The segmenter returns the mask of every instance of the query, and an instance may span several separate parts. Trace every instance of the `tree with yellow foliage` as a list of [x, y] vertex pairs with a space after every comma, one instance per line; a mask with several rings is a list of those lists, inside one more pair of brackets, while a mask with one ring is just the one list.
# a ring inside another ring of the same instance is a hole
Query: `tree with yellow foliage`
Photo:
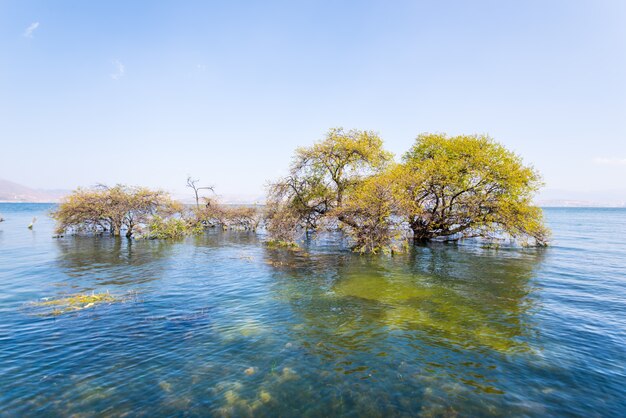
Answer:
[[142, 187], [131, 187], [123, 185], [118, 185], [111, 187], [101, 185], [90, 189], [78, 189], [64, 199], [52, 216], [57, 222], [56, 232], [60, 234], [68, 232], [108, 233], [114, 236], [120, 236], [123, 231], [127, 237], [131, 237], [138, 226], [146, 226], [156, 217], [164, 218], [179, 212], [183, 209], [181, 204], [171, 199], [167, 193]]
[[507, 236], [526, 242], [530, 240], [539, 245], [546, 245], [549, 233], [543, 224], [542, 211], [532, 203], [532, 198], [542, 184], [540, 176], [532, 167], [524, 165], [520, 157], [489, 137], [480, 135], [448, 137], [442, 134], [421, 134], [410, 150], [404, 155], [402, 164], [396, 168], [396, 196], [411, 230], [415, 241], [426, 241], [434, 239], [454, 240], [471, 237], [495, 239]]
[[294, 239], [299, 232], [313, 232], [317, 230], [322, 220], [332, 211], [342, 206], [345, 195], [360, 184], [367, 177], [382, 171], [391, 160], [393, 156], [382, 149], [382, 140], [374, 132], [352, 130], [346, 131], [341, 128], [330, 129], [325, 139], [309, 147], [297, 149], [288, 175], [269, 186], [268, 213], [268, 230], [280, 240]]
[[493, 240], [508, 238], [527, 244], [546, 245], [550, 233], [543, 224], [542, 211], [532, 203], [532, 198], [542, 184], [537, 170], [523, 164], [521, 158], [487, 136], [469, 135], [450, 137], [440, 134], [424, 134], [419, 136], [400, 164], [393, 164], [389, 153], [383, 150], [380, 138], [371, 132], [330, 130], [325, 140], [309, 148], [298, 148], [289, 176], [270, 186], [268, 233], [277, 239], [295, 238], [297, 231], [315, 231], [322, 223], [343, 229], [353, 240], [355, 250], [362, 252], [377, 252], [397, 248], [409, 235], [416, 242], [478, 238]]

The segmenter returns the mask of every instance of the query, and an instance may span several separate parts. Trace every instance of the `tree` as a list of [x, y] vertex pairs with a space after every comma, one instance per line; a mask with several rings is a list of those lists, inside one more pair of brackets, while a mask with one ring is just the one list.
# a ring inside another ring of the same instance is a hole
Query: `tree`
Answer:
[[200, 209], [199, 200], [200, 199], [199, 194], [199, 190], [209, 190], [214, 193], [214, 186], [208, 186], [200, 187], [196, 186], [199, 180], [198, 179], [194, 179], [193, 180], [191, 176], [188, 176], [187, 181], [187, 185], [185, 186], [192, 188], [194, 192], [196, 205], [196, 209], [198, 210]]
[[300, 226], [302, 220], [300, 214], [291, 206], [278, 200], [268, 200], [265, 218], [265, 226], [272, 242], [282, 244], [294, 244], [304, 230]]
[[220, 222], [223, 229], [237, 230], [252, 231], [256, 231], [262, 219], [262, 215], [256, 206], [252, 207], [248, 206], [222, 206]]
[[[335, 211], [336, 216], [342, 220], [343, 228], [354, 241], [353, 250], [362, 253], [373, 253], [395, 251], [400, 251], [402, 244], [407, 240], [403, 240], [402, 218], [398, 216], [401, 210], [398, 200], [395, 195], [395, 184], [396, 180], [393, 176], [397, 171], [390, 170], [386, 172], [366, 179], [349, 193], [344, 204]], [[401, 246], [394, 245], [401, 242]]]
[[168, 217], [182, 210], [182, 205], [172, 200], [167, 193], [159, 190], [152, 190], [141, 187], [131, 187], [123, 185], [117, 185], [113, 187], [100, 185], [91, 189], [78, 189], [64, 199], [52, 216], [57, 222], [57, 233], [61, 234], [69, 231], [74, 232], [103, 233], [107, 232], [114, 236], [119, 236], [124, 230], [127, 237], [131, 237], [137, 226], [147, 226], [155, 216]]
[[521, 240], [532, 240], [539, 245], [546, 245], [549, 233], [543, 224], [541, 209], [532, 204], [532, 198], [542, 184], [539, 174], [533, 168], [524, 165], [521, 158], [487, 136], [461, 136], [451, 137], [441, 134], [423, 134], [418, 137], [415, 144], [404, 156], [402, 165], [397, 168], [396, 196], [401, 204], [415, 241], [426, 241], [438, 238], [453, 240], [470, 237], [499, 238], [506, 235]]
[[[307, 231], [316, 231], [322, 219], [333, 210], [341, 207], [345, 196], [365, 178], [383, 170], [393, 156], [382, 149], [382, 141], [374, 132], [353, 130], [345, 131], [341, 128], [335, 128], [328, 132], [325, 139], [310, 147], [297, 149], [288, 175], [277, 182], [270, 185], [268, 203], [269, 207], [268, 232], [282, 230], [281, 236], [293, 235], [296, 229]], [[288, 228], [284, 225], [286, 220], [296, 224]]]
[[206, 228], [220, 226], [224, 229], [237, 230], [256, 231], [263, 218], [263, 213], [256, 205], [250, 206], [225, 205], [214, 199], [207, 198], [203, 198], [205, 204], [192, 212], [191, 221]]

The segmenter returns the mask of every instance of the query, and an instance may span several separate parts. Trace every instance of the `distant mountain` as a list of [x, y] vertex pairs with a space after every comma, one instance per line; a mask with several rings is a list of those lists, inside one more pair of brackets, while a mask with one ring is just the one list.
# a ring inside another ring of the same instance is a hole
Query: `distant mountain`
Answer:
[[[598, 192], [580, 192], [548, 189], [541, 192], [535, 201], [539, 206], [548, 207], [626, 207], [626, 190], [617, 190]], [[68, 190], [51, 190], [35, 189], [0, 178], [0, 202], [21, 202], [44, 203], [56, 203], [63, 197], [72, 192]], [[216, 199], [223, 204], [242, 205], [265, 204], [265, 196], [249, 194], [207, 194], [207, 196]], [[174, 198], [188, 204], [195, 203], [189, 192], [185, 193], [172, 193]]]
[[550, 207], [558, 206], [561, 207], [626, 207], [626, 190], [583, 191], [572, 191], [553, 189], [542, 190], [536, 201], [539, 206]]
[[576, 207], [583, 208], [587, 207], [600, 208], [626, 208], [626, 203], [621, 202], [605, 201], [598, 201], [576, 200], [541, 200], [536, 203], [542, 207], [570, 207], [574, 208]]
[[66, 190], [48, 190], [34, 189], [6, 180], [0, 179], [0, 202], [18, 202], [45, 203], [58, 202], [61, 198], [70, 192]]

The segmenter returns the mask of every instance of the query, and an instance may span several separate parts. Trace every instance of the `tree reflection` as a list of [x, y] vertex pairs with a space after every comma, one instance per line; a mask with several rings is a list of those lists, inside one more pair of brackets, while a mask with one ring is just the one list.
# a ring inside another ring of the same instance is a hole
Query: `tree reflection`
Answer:
[[86, 237], [74, 236], [61, 239], [56, 241], [59, 252], [57, 262], [61, 270], [66, 272], [69, 277], [76, 279], [85, 279], [84, 285], [92, 288], [96, 286], [136, 284], [143, 283], [160, 278], [167, 262], [167, 259], [176, 243], [164, 241], [133, 240], [120, 238], [104, 237]]
[[221, 228], [213, 228], [207, 230], [205, 233], [199, 234], [189, 238], [190, 242], [193, 242], [194, 246], [201, 248], [221, 248], [225, 246], [240, 246], [244, 247], [254, 245], [261, 245], [258, 235], [256, 233], [248, 231], [230, 230], [223, 231]]
[[361, 349], [368, 350], [371, 338], [385, 338], [390, 331], [404, 331], [406, 337], [437, 345], [445, 345], [451, 348], [479, 350], [490, 349], [505, 353], [529, 350], [526, 341], [532, 334], [530, 311], [534, 303], [530, 281], [543, 254], [542, 250], [516, 251], [487, 251], [448, 246], [429, 246], [416, 249], [408, 255], [392, 258], [359, 256], [343, 253], [312, 254], [274, 250], [266, 250], [267, 264], [272, 266], [280, 283], [277, 287], [282, 296], [289, 299], [297, 313], [301, 314], [308, 330], [319, 334], [319, 343], [347, 350]]
[[[504, 393], [497, 383], [499, 357], [531, 353], [531, 343], [534, 332], [532, 316], [536, 303], [532, 282], [534, 272], [543, 258], [544, 250], [495, 251], [446, 245], [417, 247], [410, 253], [399, 257], [360, 256], [345, 252], [332, 251], [308, 253], [266, 249], [266, 262], [273, 271], [275, 296], [288, 302], [296, 318], [292, 332], [298, 343], [318, 358], [320, 369], [336, 375], [332, 384], [345, 391], [364, 379], [373, 380], [370, 393], [355, 394], [355, 401], [383, 406], [405, 401], [412, 411], [424, 412], [427, 405], [433, 406], [434, 415], [444, 413], [451, 404], [467, 407], [468, 391], [488, 396]], [[416, 388], [421, 390], [421, 396], [404, 398]]]

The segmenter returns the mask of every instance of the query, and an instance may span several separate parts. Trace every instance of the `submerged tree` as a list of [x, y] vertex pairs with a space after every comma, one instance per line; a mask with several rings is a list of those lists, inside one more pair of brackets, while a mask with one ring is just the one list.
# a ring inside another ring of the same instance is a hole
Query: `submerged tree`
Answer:
[[374, 253], [405, 248], [409, 235], [417, 242], [436, 240], [455, 240], [474, 237], [493, 239], [511, 238], [526, 243], [546, 245], [549, 234], [543, 223], [541, 209], [533, 205], [532, 198], [541, 185], [540, 175], [532, 168], [524, 165], [521, 158], [487, 136], [449, 136], [436, 134], [421, 134], [399, 164], [393, 163], [391, 154], [384, 150], [382, 140], [373, 132], [337, 128], [329, 131], [324, 139], [309, 147], [297, 149], [288, 174], [269, 186], [267, 203], [264, 213], [255, 207], [221, 205], [216, 200], [205, 198], [206, 204], [200, 205], [199, 190], [214, 188], [197, 186], [197, 180], [188, 177], [187, 185], [194, 190], [196, 206], [186, 209], [162, 191], [120, 185], [113, 187], [100, 186], [92, 189], [78, 189], [64, 200], [53, 216], [57, 221], [57, 231], [109, 233], [117, 237], [124, 231], [129, 238], [138, 228], [146, 232], [144, 236], [155, 238], [181, 237], [212, 227], [256, 231], [264, 214], [265, 226], [273, 242], [292, 244], [306, 233], [339, 228], [351, 239], [354, 251]]
[[395, 180], [392, 176], [395, 171], [389, 171], [366, 179], [349, 193], [344, 204], [335, 211], [336, 216], [341, 219], [343, 228], [354, 241], [353, 250], [362, 253], [372, 253], [402, 250], [404, 232], [402, 228], [402, 218], [398, 215], [401, 211], [399, 201], [395, 195]]
[[542, 184], [539, 174], [533, 168], [524, 165], [521, 158], [487, 136], [462, 136], [450, 137], [438, 134], [423, 134], [418, 137], [413, 147], [405, 154], [396, 183], [396, 196], [401, 204], [415, 241], [426, 241], [438, 238], [449, 240], [471, 237], [496, 238], [507, 236], [520, 240], [532, 239], [537, 245], [546, 245], [549, 233], [543, 224], [541, 209], [533, 205], [532, 198]]
[[341, 207], [346, 194], [352, 190], [365, 178], [383, 170], [391, 158], [391, 154], [382, 149], [382, 140], [374, 133], [369, 131], [345, 130], [339, 128], [329, 130], [325, 139], [310, 147], [297, 149], [288, 175], [277, 182], [270, 185], [268, 201], [268, 231], [280, 240], [295, 236], [297, 229], [308, 232], [317, 230], [322, 219], [332, 211]]
[[146, 226], [157, 216], [162, 218], [170, 216], [182, 210], [182, 205], [172, 200], [167, 193], [159, 190], [151, 190], [147, 188], [118, 185], [111, 187], [101, 185], [91, 189], [78, 189], [64, 199], [52, 216], [57, 222], [56, 232], [60, 234], [67, 232], [109, 233], [114, 236], [119, 236], [123, 231], [127, 237], [131, 237], [138, 226]]
[[268, 201], [266, 206], [265, 227], [273, 243], [293, 245], [304, 231], [301, 227], [302, 218], [299, 212], [291, 205], [287, 202], [283, 202], [275, 197]]
[[220, 226], [224, 229], [236, 230], [255, 231], [259, 226], [262, 220], [262, 213], [257, 206], [233, 205], [224, 205], [213, 199], [205, 199], [205, 205], [199, 209], [194, 211], [194, 217], [197, 222], [207, 228]]
[[220, 221], [223, 229], [251, 231], [256, 231], [262, 220], [262, 212], [255, 206], [222, 206], [222, 213]]
[[436, 239], [451, 240], [474, 237], [490, 239], [510, 238], [527, 243], [546, 245], [549, 233], [543, 224], [541, 209], [533, 205], [532, 198], [542, 183], [539, 174], [531, 167], [525, 166], [520, 157], [486, 136], [452, 136], [427, 134], [420, 135], [415, 144], [405, 155], [401, 164], [391, 164], [391, 155], [382, 149], [382, 141], [374, 133], [336, 129], [329, 132], [326, 139], [309, 148], [298, 148], [288, 176], [271, 185], [269, 189], [267, 229], [273, 239], [294, 241], [303, 231], [317, 231], [321, 225], [341, 228], [352, 238], [355, 250], [362, 252], [377, 252], [391, 249], [411, 234], [416, 243]]

